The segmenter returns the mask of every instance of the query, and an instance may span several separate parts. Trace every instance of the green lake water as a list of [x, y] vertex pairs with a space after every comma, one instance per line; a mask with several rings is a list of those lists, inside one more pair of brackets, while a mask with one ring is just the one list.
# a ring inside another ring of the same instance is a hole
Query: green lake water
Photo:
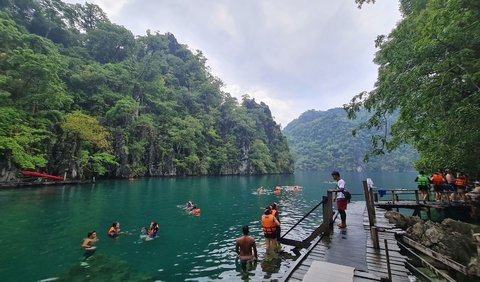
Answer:
[[[59, 277], [66, 281], [122, 281], [126, 280], [165, 281], [185, 281], [238, 280], [263, 281], [282, 277], [294, 261], [287, 255], [291, 252], [288, 246], [284, 246], [285, 255], [280, 259], [265, 257], [263, 237], [260, 225], [261, 209], [274, 201], [278, 203], [283, 233], [287, 230], [326, 195], [326, 190], [334, 187], [329, 172], [288, 175], [204, 177], [178, 178], [147, 178], [143, 179], [102, 181], [94, 184], [24, 188], [0, 190], [0, 243], [2, 247], [0, 254], [0, 281], [37, 281]], [[415, 173], [343, 173], [342, 177], [351, 193], [362, 193], [361, 181], [370, 176], [378, 187], [415, 189]], [[235, 239], [240, 236], [242, 225], [249, 225], [251, 234], [257, 242], [260, 259], [255, 268], [247, 273], [241, 270], [234, 251]], [[290, 233], [289, 238], [303, 239], [321, 223], [321, 208]], [[96, 230], [99, 238], [96, 254], [84, 262], [80, 245], [90, 230]], [[158, 221], [161, 230], [157, 239], [145, 242], [139, 239], [140, 229], [152, 221]], [[116, 239], [109, 238], [106, 233], [113, 221], [120, 221], [122, 231], [127, 231], [133, 235], [122, 235]], [[180, 206], [190, 199], [201, 209], [201, 216], [188, 215]], [[277, 196], [272, 191], [277, 186], [301, 186], [300, 192], [286, 191]], [[261, 186], [267, 189], [267, 194], [257, 196], [256, 189]], [[352, 200], [359, 200], [364, 197], [354, 195]]]

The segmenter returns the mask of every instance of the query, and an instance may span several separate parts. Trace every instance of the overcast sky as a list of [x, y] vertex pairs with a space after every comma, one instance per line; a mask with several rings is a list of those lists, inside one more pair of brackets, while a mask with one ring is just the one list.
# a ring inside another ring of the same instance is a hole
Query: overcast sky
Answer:
[[[382, 0], [373, 5], [366, 5], [359, 10], [353, 0], [157, 0], [90, 0], [87, 2], [97, 4], [105, 11], [112, 22], [124, 26], [136, 35], [144, 35], [146, 30], [173, 33], [179, 42], [204, 53], [212, 73], [220, 78], [226, 85], [223, 90], [239, 98], [246, 93], [258, 102], [262, 101], [269, 105], [276, 122], [284, 127], [291, 121], [309, 109], [324, 110], [341, 106], [359, 92], [372, 89], [377, 76], [377, 66], [372, 62], [375, 52], [374, 41], [379, 34], [388, 34], [399, 20], [398, 0]], [[84, 1], [66, 0], [71, 3], [84, 3]]]

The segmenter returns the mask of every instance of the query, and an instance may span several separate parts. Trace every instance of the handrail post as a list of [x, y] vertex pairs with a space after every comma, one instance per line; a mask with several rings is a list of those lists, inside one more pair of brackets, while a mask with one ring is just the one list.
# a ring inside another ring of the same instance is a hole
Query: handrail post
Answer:
[[370, 228], [371, 227], [375, 225], [375, 210], [373, 200], [371, 196], [371, 190], [368, 186], [367, 181], [364, 180], [363, 183], [364, 192], [367, 209], [369, 221]]
[[388, 245], [387, 239], [384, 239], [385, 248], [387, 264], [387, 268], [389, 281], [392, 281], [392, 277], [391, 270], [389, 254]]
[[330, 232], [333, 226], [333, 209], [332, 211], [333, 205], [333, 192], [331, 191], [327, 191], [327, 197], [323, 196], [323, 223], [328, 225], [326, 226], [329, 226], [325, 228], [327, 236]]
[[418, 190], [415, 190], [415, 197], [416, 203], [418, 206], [419, 202], [419, 199]]
[[378, 193], [376, 193], [378, 192], [374, 193], [374, 202], [378, 202]]
[[390, 191], [392, 192], [392, 204], [395, 204], [395, 190]]
[[378, 230], [376, 226], [372, 226], [370, 231], [371, 235], [372, 242], [373, 244], [373, 248], [377, 250], [380, 249], [379, 239], [378, 234]]

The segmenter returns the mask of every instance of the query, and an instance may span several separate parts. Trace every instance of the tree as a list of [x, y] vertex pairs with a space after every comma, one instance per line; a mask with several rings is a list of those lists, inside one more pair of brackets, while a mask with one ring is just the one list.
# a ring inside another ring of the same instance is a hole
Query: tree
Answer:
[[379, 66], [378, 80], [373, 91], [361, 93], [353, 98], [349, 105], [344, 105], [352, 118], [362, 106], [374, 114], [365, 125], [370, 128], [378, 128], [385, 127], [384, 116], [399, 109], [400, 115], [398, 120], [391, 128], [391, 137], [385, 134], [373, 137], [376, 152], [381, 153], [385, 150], [391, 150], [403, 143], [410, 143], [419, 151], [421, 159], [417, 163], [417, 169], [435, 169], [449, 167], [474, 173], [480, 172], [480, 165], [474, 156], [478, 156], [480, 152], [480, 133], [477, 129], [480, 125], [480, 120], [477, 116], [480, 102], [480, 6], [476, 0], [439, 0], [421, 1], [405, 0], [400, 2], [403, 19], [387, 38], [380, 37], [377, 42], [379, 49], [374, 60]]
[[[65, 122], [61, 124], [64, 142], [68, 145], [69, 149], [66, 157], [66, 161], [71, 172], [72, 178], [83, 177], [84, 171], [85, 168], [90, 165], [90, 159], [94, 160], [94, 171], [103, 173], [104, 171], [98, 168], [98, 165], [105, 164], [109, 165], [114, 164], [113, 157], [105, 154], [109, 151], [111, 145], [108, 139], [109, 133], [99, 123], [95, 118], [82, 113], [79, 111], [75, 111], [65, 116]], [[95, 150], [104, 153], [91, 156], [91, 152], [95, 152]]]
[[114, 24], [101, 22], [95, 28], [87, 30], [86, 41], [86, 47], [91, 56], [101, 63], [117, 63], [122, 61], [129, 57], [133, 53], [135, 45], [134, 35], [124, 27]]
[[2, 107], [0, 111], [0, 156], [7, 162], [6, 167], [11, 169], [14, 164], [22, 169], [33, 169], [45, 167], [47, 163], [46, 155], [41, 150], [41, 142], [49, 137], [49, 133], [46, 131], [41, 129], [37, 129], [29, 126], [28, 116], [26, 113], [10, 107]]

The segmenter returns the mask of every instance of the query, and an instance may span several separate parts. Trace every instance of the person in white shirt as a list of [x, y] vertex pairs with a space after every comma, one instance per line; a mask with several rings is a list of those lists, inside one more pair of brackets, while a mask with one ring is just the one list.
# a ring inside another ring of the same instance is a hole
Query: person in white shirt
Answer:
[[340, 175], [338, 171], [333, 171], [331, 174], [333, 179], [337, 182], [337, 189], [333, 191], [337, 192], [336, 198], [335, 197], [334, 201], [336, 200], [337, 206], [337, 210], [339, 211], [341, 219], [341, 223], [337, 225], [340, 228], [346, 228], [346, 218], [347, 200], [344, 193], [345, 191], [345, 180], [341, 179]]

